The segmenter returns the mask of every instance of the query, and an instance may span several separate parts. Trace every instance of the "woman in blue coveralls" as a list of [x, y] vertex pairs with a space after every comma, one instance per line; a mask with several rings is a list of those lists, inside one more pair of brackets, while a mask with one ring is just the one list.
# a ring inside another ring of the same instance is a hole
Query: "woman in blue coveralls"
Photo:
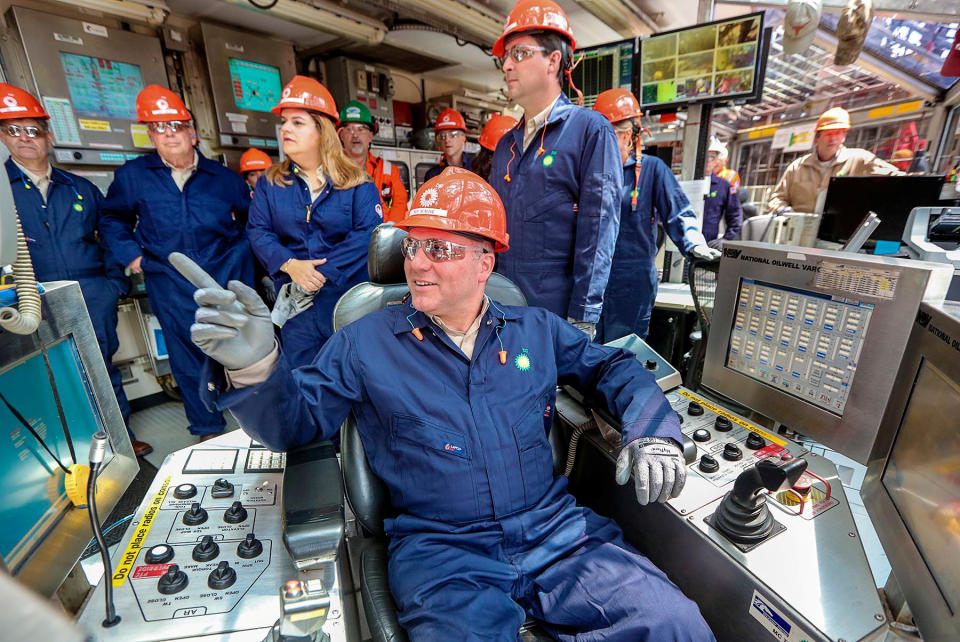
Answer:
[[257, 183], [247, 229], [254, 253], [274, 280], [279, 295], [273, 311], [273, 320], [280, 327], [285, 353], [293, 368], [309, 364], [332, 332], [333, 307], [345, 290], [368, 279], [366, 263], [371, 232], [384, 219], [379, 193], [369, 176], [345, 156], [335, 128], [339, 122], [337, 108], [329, 91], [316, 80], [296, 75], [283, 91], [281, 101], [271, 110], [281, 117], [281, 145], [287, 160], [272, 166]]
[[139, 93], [135, 102], [138, 121], [147, 125], [149, 137], [156, 151], [125, 163], [117, 170], [102, 207], [101, 232], [112, 255], [134, 273], [143, 273], [151, 307], [162, 327], [172, 371], [181, 392], [191, 434], [205, 440], [223, 433], [225, 422], [221, 412], [211, 412], [199, 399], [200, 371], [206, 357], [190, 340], [193, 304], [193, 287], [170, 265], [167, 256], [174, 251], [185, 253], [211, 273], [220, 284], [234, 279], [253, 285], [253, 259], [243, 228], [250, 202], [249, 189], [239, 175], [202, 155], [194, 146], [195, 134], [190, 113], [178, 95], [163, 86], [149, 85]]
[[649, 322], [657, 291], [657, 271], [655, 267], [657, 227], [658, 222], [685, 256], [692, 255], [701, 258], [717, 258], [721, 253], [707, 246], [689, 201], [668, 166], [658, 158], [635, 152], [635, 141], [639, 136], [639, 119], [642, 114], [638, 101], [627, 89], [613, 89], [600, 93], [593, 108], [608, 118], [614, 127], [623, 163], [623, 180], [620, 227], [608, 282], [603, 299], [603, 308], [598, 328], [597, 341], [607, 342], [632, 333], [645, 339], [649, 328]]

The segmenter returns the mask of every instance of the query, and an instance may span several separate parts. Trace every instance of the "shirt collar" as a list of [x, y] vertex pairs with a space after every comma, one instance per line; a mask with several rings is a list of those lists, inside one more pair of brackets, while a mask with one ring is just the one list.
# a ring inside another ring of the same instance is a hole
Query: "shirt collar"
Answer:
[[11, 157], [11, 160], [30, 181], [36, 184], [43, 180], [49, 181], [52, 177], [52, 166], [48, 161], [45, 173], [41, 175], [36, 174], [19, 163]]
[[490, 307], [489, 298], [485, 296], [482, 304], [481, 311], [466, 331], [459, 331], [449, 327], [439, 316], [433, 315], [428, 315], [431, 321], [437, 325], [447, 333], [458, 336], [464, 336], [468, 334], [476, 332], [478, 330], [483, 317]]
[[[401, 307], [394, 323], [394, 334], [399, 335], [410, 331], [414, 328], [423, 328], [431, 323], [431, 319], [423, 313], [413, 308], [409, 293], [400, 304], [388, 307]], [[520, 317], [514, 311], [507, 309], [493, 301], [488, 297], [484, 297], [488, 305], [480, 315], [479, 319], [488, 318], [494, 319], [501, 323], [510, 320], [514, 320]]]
[[193, 160], [192, 164], [185, 168], [181, 169], [175, 167], [160, 156], [162, 163], [167, 167], [174, 171], [187, 172], [196, 170], [199, 164], [199, 156], [196, 150], [194, 150]]
[[538, 131], [543, 126], [546, 124], [547, 120], [550, 115], [553, 108], [563, 94], [561, 92], [556, 98], [547, 105], [545, 109], [526, 121], [525, 126], [525, 131], [527, 134]]

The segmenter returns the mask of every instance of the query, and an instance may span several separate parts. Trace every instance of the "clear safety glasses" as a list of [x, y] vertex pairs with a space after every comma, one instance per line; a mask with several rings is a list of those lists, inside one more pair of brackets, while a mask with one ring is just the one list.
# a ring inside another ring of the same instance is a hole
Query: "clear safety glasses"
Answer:
[[452, 130], [450, 131], [439, 132], [436, 136], [437, 140], [443, 141], [449, 139], [456, 138], [464, 134], [459, 130]]
[[163, 133], [168, 130], [172, 133], [176, 132], [189, 126], [189, 124], [182, 121], [168, 121], [164, 122], [152, 122], [147, 124], [150, 131], [158, 133]]
[[547, 49], [539, 46], [525, 45], [516, 45], [504, 51], [504, 55], [499, 58], [501, 68], [508, 58], [512, 59], [514, 62], [519, 63], [531, 56], [538, 51], [545, 53], [547, 53]]
[[[401, 249], [407, 259], [413, 260], [418, 249], [422, 248], [426, 256], [433, 262], [437, 263], [463, 259], [470, 247], [448, 241], [437, 239], [429, 239], [419, 240], [408, 237], [402, 240]], [[473, 247], [477, 256], [490, 252], [486, 248]]]
[[12, 137], [19, 137], [21, 132], [25, 134], [27, 138], [36, 138], [46, 132], [38, 126], [21, 126], [13, 124], [9, 124], [2, 128], [3, 132]]

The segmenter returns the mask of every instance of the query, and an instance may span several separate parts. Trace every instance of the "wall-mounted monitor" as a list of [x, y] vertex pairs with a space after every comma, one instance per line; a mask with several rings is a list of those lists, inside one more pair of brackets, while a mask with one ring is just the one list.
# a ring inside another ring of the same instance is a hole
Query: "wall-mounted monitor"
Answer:
[[764, 37], [763, 11], [742, 16], [652, 35], [639, 41], [639, 73], [635, 74], [634, 89], [645, 111], [664, 111], [689, 103], [739, 101], [746, 101], [758, 97], [762, 91], [766, 55], [769, 39]]
[[234, 93], [234, 103], [237, 108], [269, 113], [279, 100], [282, 90], [282, 85], [280, 71], [278, 67], [230, 57], [229, 62], [230, 75]]
[[139, 65], [103, 58], [96, 58], [72, 53], [60, 52], [60, 60], [75, 113], [80, 116], [136, 121], [136, 97], [144, 86], [142, 74]]
[[[598, 95], [604, 91], [614, 88], [632, 89], [634, 70], [634, 57], [636, 50], [636, 38], [630, 39], [578, 50], [575, 55], [581, 60], [572, 73], [574, 84], [584, 93], [584, 107], [592, 108]], [[567, 88], [568, 98], [574, 101], [578, 98], [572, 88]]]

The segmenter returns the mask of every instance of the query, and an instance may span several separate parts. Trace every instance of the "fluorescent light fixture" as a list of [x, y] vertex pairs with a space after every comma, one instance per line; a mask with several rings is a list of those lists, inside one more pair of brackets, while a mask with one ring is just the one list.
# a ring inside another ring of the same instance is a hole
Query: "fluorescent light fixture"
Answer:
[[384, 23], [326, 0], [280, 0], [268, 10], [257, 9], [247, 0], [221, 0], [233, 5], [298, 24], [320, 31], [357, 40], [369, 45], [381, 44], [388, 30]]
[[624, 37], [629, 37], [652, 33], [659, 30], [657, 23], [642, 9], [632, 0], [575, 0], [579, 5]]
[[502, 34], [505, 18], [478, 3], [467, 0], [458, 1], [454, 0], [404, 0], [403, 6], [419, 10], [460, 27], [463, 31], [473, 35], [484, 44], [492, 44]]
[[110, 15], [142, 21], [152, 24], [161, 24], [170, 12], [169, 8], [163, 0], [150, 1], [149, 3], [140, 3], [127, 0], [56, 0], [57, 2], [89, 10], [99, 11]]

